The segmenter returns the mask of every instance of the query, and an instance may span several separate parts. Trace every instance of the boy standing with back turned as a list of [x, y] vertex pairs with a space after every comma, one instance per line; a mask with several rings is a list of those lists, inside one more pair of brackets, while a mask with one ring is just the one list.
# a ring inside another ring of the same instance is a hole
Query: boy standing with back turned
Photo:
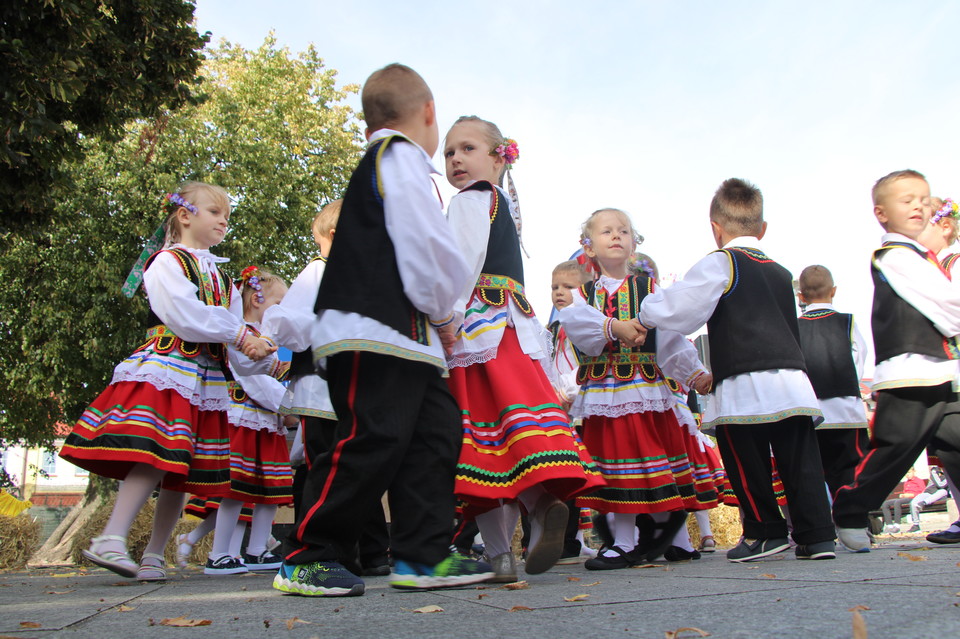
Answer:
[[761, 251], [759, 243], [766, 231], [762, 195], [754, 185], [733, 177], [722, 184], [711, 202], [710, 220], [718, 250], [696, 263], [681, 281], [666, 289], [659, 289], [643, 300], [639, 319], [645, 326], [667, 328], [688, 335], [707, 323], [715, 398], [708, 405], [703, 424], [716, 425], [718, 446], [732, 486], [744, 513], [744, 540], [726, 554], [729, 561], [747, 562], [787, 550], [787, 524], [779, 510], [771, 482], [771, 449], [785, 489], [793, 523], [797, 559], [834, 559], [834, 534], [814, 430], [814, 418], [820, 419], [817, 399], [807, 375], [799, 340], [791, 274]]

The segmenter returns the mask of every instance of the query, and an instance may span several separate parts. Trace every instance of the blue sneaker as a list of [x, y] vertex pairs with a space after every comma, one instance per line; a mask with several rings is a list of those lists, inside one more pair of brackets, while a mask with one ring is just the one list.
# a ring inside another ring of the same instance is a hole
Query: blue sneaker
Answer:
[[337, 562], [317, 562], [299, 565], [283, 562], [273, 582], [273, 587], [283, 592], [307, 596], [325, 597], [358, 596], [364, 594], [365, 586], [363, 580], [353, 574]]
[[390, 581], [391, 586], [398, 589], [421, 590], [463, 586], [486, 581], [496, 575], [490, 565], [484, 562], [465, 558], [458, 553], [454, 553], [434, 566], [396, 559]]

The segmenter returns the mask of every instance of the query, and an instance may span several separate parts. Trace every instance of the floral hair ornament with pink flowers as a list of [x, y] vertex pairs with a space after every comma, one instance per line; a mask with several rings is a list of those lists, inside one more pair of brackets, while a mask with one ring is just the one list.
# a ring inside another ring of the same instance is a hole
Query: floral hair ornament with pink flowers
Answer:
[[491, 153], [491, 155], [498, 155], [504, 159], [508, 169], [511, 168], [513, 164], [517, 162], [520, 156], [517, 142], [514, 140], [506, 137]]
[[265, 300], [263, 293], [262, 294], [263, 287], [260, 280], [261, 273], [259, 267], [252, 265], [245, 268], [241, 273], [241, 279], [243, 283], [251, 288], [255, 291], [254, 295], [258, 303], [263, 304]]
[[934, 214], [931, 219], [931, 224], [935, 224], [945, 217], [949, 217], [960, 222], [960, 205], [949, 198], [943, 200], [943, 204]]

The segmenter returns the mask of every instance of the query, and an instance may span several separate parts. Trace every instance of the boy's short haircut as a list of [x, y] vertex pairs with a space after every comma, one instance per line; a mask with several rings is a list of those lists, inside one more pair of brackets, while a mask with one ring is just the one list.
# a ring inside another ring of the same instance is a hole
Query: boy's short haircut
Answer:
[[312, 224], [312, 228], [322, 236], [326, 238], [330, 236], [331, 231], [335, 229], [339, 218], [343, 201], [342, 199], [338, 199], [329, 203], [322, 208], [316, 216]]
[[801, 273], [799, 277], [799, 291], [808, 302], [827, 299], [834, 286], [834, 281], [831, 273], [826, 267], [819, 265], [812, 265], [805, 268]]
[[567, 260], [557, 265], [552, 272], [552, 277], [564, 272], [576, 272], [582, 284], [590, 280], [589, 274], [585, 270], [581, 264], [575, 260]]
[[896, 181], [907, 178], [914, 178], [926, 181], [925, 176], [917, 171], [910, 169], [906, 169], [893, 172], [877, 180], [872, 189], [872, 201], [875, 206], [880, 204], [885, 187]]
[[433, 100], [432, 93], [423, 79], [416, 71], [402, 64], [394, 63], [381, 68], [370, 75], [363, 87], [361, 96], [363, 116], [369, 131], [374, 131], [404, 122], [426, 103]]
[[731, 178], [724, 181], [716, 192], [710, 206], [710, 219], [726, 231], [738, 235], [757, 236], [763, 228], [763, 199], [761, 191], [751, 183], [738, 178]]

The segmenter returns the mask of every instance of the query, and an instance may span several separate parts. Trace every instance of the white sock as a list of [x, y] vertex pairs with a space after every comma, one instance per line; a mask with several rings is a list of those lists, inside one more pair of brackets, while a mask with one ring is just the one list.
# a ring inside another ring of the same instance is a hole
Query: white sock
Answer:
[[672, 545], [690, 552], [694, 551], [690, 538], [688, 529], [686, 525], [682, 525], [673, 538]]
[[485, 546], [485, 553], [490, 560], [504, 553], [512, 552], [512, 540], [519, 516], [519, 508], [516, 503], [506, 504], [477, 516], [476, 521]]
[[701, 539], [707, 536], [712, 536], [712, 531], [709, 514], [709, 510], [701, 510], [699, 511], [695, 511], [695, 515], [699, 530], [700, 530]]
[[[624, 513], [614, 513], [611, 527], [611, 531], [614, 537], [614, 546], [626, 552], [628, 552], [636, 547], [636, 536], [637, 532], [636, 523], [636, 514]], [[617, 553], [608, 549], [602, 554], [605, 556], [617, 556]]]
[[101, 534], [106, 535], [115, 535], [126, 537], [135, 518], [166, 472], [141, 463], [134, 466], [120, 484], [114, 508], [108, 521]]
[[215, 560], [227, 555], [232, 556], [230, 552], [231, 540], [235, 530], [243, 504], [239, 501], [225, 498], [221, 502], [217, 511], [213, 545], [210, 557]]
[[256, 504], [254, 507], [252, 521], [250, 527], [250, 535], [247, 547], [247, 553], [254, 556], [258, 556], [262, 554], [266, 551], [266, 543], [271, 531], [274, 518], [278, 508], [276, 504]]
[[214, 529], [216, 521], [216, 516], [212, 513], [201, 521], [200, 524], [187, 534], [187, 539], [190, 544], [194, 545], [199, 542], [202, 538]]
[[163, 556], [166, 545], [172, 535], [184, 506], [186, 494], [165, 489], [161, 489], [156, 504], [151, 536], [144, 552], [156, 554]]
[[228, 553], [232, 557], [240, 557], [242, 542], [247, 526], [246, 522], [238, 521], [235, 526], [233, 534], [231, 535]]

